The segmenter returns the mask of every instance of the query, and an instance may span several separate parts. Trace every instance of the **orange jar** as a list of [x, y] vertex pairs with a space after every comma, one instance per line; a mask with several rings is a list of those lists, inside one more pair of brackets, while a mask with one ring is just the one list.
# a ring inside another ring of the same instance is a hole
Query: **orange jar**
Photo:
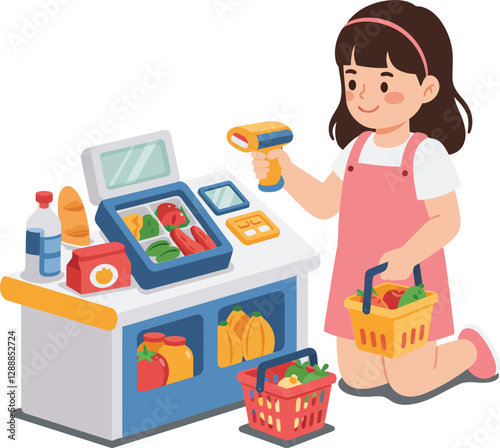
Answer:
[[194, 363], [192, 351], [186, 346], [186, 338], [179, 336], [170, 336], [164, 338], [164, 345], [159, 349], [159, 353], [166, 359], [169, 367], [169, 375], [167, 383], [168, 384], [184, 380], [193, 377], [194, 373]]
[[147, 350], [150, 350], [156, 353], [158, 353], [160, 349], [164, 344], [165, 335], [163, 333], [155, 332], [148, 332], [150, 333], [145, 333], [143, 338], [144, 342], [139, 345], [138, 351], [143, 351], [143, 346], [146, 345]]

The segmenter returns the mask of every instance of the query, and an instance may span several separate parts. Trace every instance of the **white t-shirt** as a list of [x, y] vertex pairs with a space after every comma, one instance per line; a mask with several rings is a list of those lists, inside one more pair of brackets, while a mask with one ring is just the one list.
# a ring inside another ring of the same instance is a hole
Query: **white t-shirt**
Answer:
[[[421, 142], [415, 153], [413, 165], [415, 187], [417, 199], [422, 200], [430, 199], [445, 195], [455, 190], [461, 185], [450, 156], [441, 142], [434, 139], [428, 138]], [[359, 158], [359, 163], [383, 166], [400, 167], [407, 142], [395, 147], [387, 148], [374, 145], [374, 133], [372, 133], [364, 145]], [[335, 160], [332, 165], [333, 170], [342, 181], [343, 179], [350, 153], [356, 139], [349, 143]]]

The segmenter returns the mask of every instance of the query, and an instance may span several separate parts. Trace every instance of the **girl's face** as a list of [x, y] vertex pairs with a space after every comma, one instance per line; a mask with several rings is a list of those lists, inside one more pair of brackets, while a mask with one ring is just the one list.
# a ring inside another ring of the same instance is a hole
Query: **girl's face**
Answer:
[[351, 64], [344, 66], [345, 97], [348, 109], [355, 120], [366, 128], [375, 130], [386, 129], [397, 126], [410, 120], [418, 111], [423, 104], [435, 98], [439, 90], [439, 81], [433, 76], [427, 76], [420, 85], [417, 75], [400, 71], [394, 67], [387, 54], [387, 68], [375, 68], [358, 66], [352, 56]]

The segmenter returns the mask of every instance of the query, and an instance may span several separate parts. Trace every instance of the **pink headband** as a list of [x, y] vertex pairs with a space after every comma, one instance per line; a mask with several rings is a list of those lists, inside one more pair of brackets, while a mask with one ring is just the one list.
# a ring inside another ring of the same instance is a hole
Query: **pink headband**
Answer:
[[384, 25], [392, 28], [396, 30], [402, 34], [411, 42], [418, 52], [421, 58], [422, 62], [424, 66], [426, 76], [428, 76], [428, 68], [426, 59], [424, 54], [421, 48], [415, 39], [404, 29], [400, 26], [392, 22], [383, 19], [375, 18], [370, 18], [361, 18], [355, 19], [347, 23], [344, 27], [348, 26], [353, 24], [366, 22], [371, 23], [376, 23]]

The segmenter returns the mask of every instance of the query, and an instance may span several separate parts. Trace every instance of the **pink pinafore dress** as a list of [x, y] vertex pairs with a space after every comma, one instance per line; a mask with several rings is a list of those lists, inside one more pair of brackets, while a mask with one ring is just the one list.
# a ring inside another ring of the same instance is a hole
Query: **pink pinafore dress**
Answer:
[[[338, 245], [334, 267], [325, 325], [325, 331], [334, 335], [349, 339], [355, 339], [348, 310], [344, 306], [344, 299], [356, 293], [357, 288], [362, 289], [366, 270], [379, 264], [380, 259], [385, 252], [402, 247], [424, 224], [429, 218], [424, 201], [417, 199], [414, 183], [413, 162], [418, 145], [427, 137], [421, 133], [413, 133], [405, 148], [401, 167], [377, 166], [358, 162], [363, 146], [372, 132], [367, 131], [358, 137], [351, 151], [344, 176], [339, 216], [339, 228]], [[435, 340], [454, 334], [453, 321], [444, 251], [441, 249], [421, 263], [422, 279], [425, 289], [436, 292], [439, 298], [433, 309], [429, 337], [429, 341]], [[406, 279], [395, 283], [411, 286], [413, 281], [413, 275]], [[378, 274], [374, 279], [373, 285], [383, 283]]]

